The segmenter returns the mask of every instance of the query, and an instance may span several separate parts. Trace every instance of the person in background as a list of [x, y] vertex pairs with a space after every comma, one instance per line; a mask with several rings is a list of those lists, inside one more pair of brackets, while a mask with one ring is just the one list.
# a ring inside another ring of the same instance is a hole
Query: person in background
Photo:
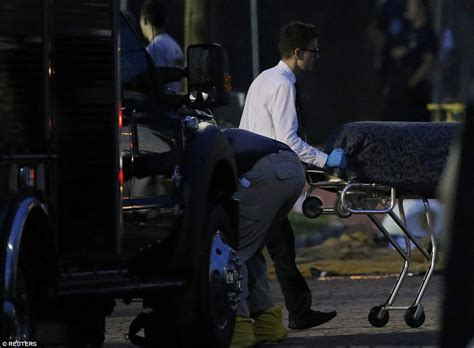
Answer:
[[390, 50], [394, 41], [401, 35], [403, 28], [406, 27], [407, 23], [408, 22], [404, 16], [406, 5], [406, 0], [377, 0], [374, 19], [370, 24], [368, 28], [368, 36], [374, 47], [374, 52], [373, 67], [379, 78], [379, 88], [382, 89], [387, 76], [387, 67], [389, 59]]
[[[329, 155], [308, 144], [304, 139], [304, 121], [297, 105], [297, 98], [295, 85], [298, 75], [311, 70], [314, 63], [319, 57], [318, 32], [317, 28], [313, 25], [300, 22], [291, 22], [282, 28], [279, 40], [280, 61], [276, 66], [261, 73], [252, 83], [248, 92], [239, 128], [247, 130], [279, 141], [289, 146], [298, 156], [301, 161], [320, 168], [327, 167], [345, 167], [346, 161], [344, 150], [336, 149]], [[323, 324], [336, 316], [336, 311], [324, 312], [312, 310], [312, 294], [304, 278], [296, 266], [295, 261], [295, 254], [294, 233], [287, 217], [284, 217], [281, 223], [273, 227], [272, 238], [266, 246], [274, 263], [276, 273], [285, 299], [285, 303], [289, 313], [289, 321], [288, 328], [293, 329], [305, 329]], [[283, 321], [281, 317], [274, 320]]]
[[386, 69], [386, 79], [383, 89], [383, 105], [382, 116], [384, 120], [397, 121], [430, 121], [430, 114], [426, 107], [430, 100], [432, 86], [430, 79], [434, 68], [437, 49], [437, 39], [432, 26], [427, 0], [407, 0], [405, 14], [406, 24], [399, 35], [392, 38]]
[[[140, 26], [144, 37], [149, 43], [146, 49], [154, 60], [155, 66], [160, 67], [167, 67], [184, 66], [184, 58], [183, 51], [177, 42], [165, 31], [165, 27], [167, 15], [167, 10], [165, 5], [159, 0], [146, 0], [142, 6], [140, 18]], [[184, 86], [182, 80], [166, 83], [165, 87], [169, 90], [176, 92], [183, 92]]]

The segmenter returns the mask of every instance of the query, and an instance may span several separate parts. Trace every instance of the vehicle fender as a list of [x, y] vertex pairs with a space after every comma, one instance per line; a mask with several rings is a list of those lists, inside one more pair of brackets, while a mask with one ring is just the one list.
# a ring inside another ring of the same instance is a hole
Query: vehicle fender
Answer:
[[[184, 158], [183, 177], [183, 204], [184, 210], [180, 238], [181, 253], [185, 255], [192, 255], [194, 250], [201, 248], [199, 244], [202, 239], [200, 233], [210, 204], [221, 204], [229, 215], [237, 237], [238, 235], [238, 204], [231, 199], [237, 187], [237, 173], [234, 155], [231, 147], [226, 137], [216, 126], [201, 123], [199, 128], [193, 136], [188, 139]], [[238, 241], [231, 241], [235, 246]]]

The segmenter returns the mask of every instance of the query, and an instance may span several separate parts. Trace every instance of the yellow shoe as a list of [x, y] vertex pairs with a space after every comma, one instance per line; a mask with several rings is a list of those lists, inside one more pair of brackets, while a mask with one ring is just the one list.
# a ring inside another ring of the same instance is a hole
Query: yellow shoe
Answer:
[[255, 336], [257, 343], [266, 342], [275, 342], [280, 341], [287, 337], [287, 331], [283, 324], [282, 312], [282, 308], [274, 306], [261, 313], [254, 317], [255, 321], [253, 328], [253, 332]]
[[253, 319], [246, 317], [237, 315], [236, 318], [232, 340], [230, 347], [233, 348], [242, 348], [253, 347], [257, 342], [256, 338], [253, 331]]

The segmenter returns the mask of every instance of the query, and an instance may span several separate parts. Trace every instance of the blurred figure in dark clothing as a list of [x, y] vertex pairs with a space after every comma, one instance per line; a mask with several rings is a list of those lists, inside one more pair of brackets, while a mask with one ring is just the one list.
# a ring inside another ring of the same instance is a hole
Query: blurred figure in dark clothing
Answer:
[[378, 73], [381, 80], [385, 79], [388, 59], [393, 40], [399, 37], [407, 21], [404, 16], [406, 5], [406, 0], [377, 0], [375, 18], [370, 25], [368, 30], [369, 38], [372, 42], [375, 48], [374, 63], [374, 70]]
[[[465, 211], [474, 205], [474, 189], [471, 183], [474, 176], [474, 161], [472, 161], [472, 155], [474, 151], [474, 103], [470, 103], [467, 108], [466, 118], [458, 145], [452, 148], [453, 155], [451, 159], [450, 166], [446, 168], [447, 174], [442, 189], [448, 208], [450, 238], [446, 265], [444, 297], [440, 342], [441, 348], [454, 347], [474, 347], [474, 258], [472, 257], [474, 249], [474, 242], [473, 217]], [[474, 84], [474, 75], [471, 80]]]
[[391, 37], [391, 41], [386, 70], [386, 78], [383, 90], [383, 107], [382, 116], [384, 120], [399, 121], [430, 121], [430, 114], [425, 105], [430, 102], [431, 88], [430, 78], [434, 67], [437, 48], [437, 40], [433, 30], [427, 0], [406, 0], [405, 21], [400, 22], [402, 26], [399, 35]]

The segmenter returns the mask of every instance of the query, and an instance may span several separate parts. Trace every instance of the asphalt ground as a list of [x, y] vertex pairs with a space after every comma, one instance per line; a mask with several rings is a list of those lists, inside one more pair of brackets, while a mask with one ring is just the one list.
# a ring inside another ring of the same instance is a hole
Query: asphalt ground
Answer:
[[[300, 331], [290, 330], [287, 339], [279, 343], [260, 345], [262, 347], [388, 347], [437, 347], [440, 321], [440, 302], [442, 298], [443, 276], [435, 275], [431, 280], [421, 302], [425, 310], [426, 319], [423, 326], [415, 329], [407, 326], [403, 319], [404, 311], [391, 311], [389, 323], [383, 328], [373, 328], [366, 318], [371, 308], [384, 302], [388, 297], [396, 279], [392, 276], [342, 277], [324, 278], [320, 279], [312, 278], [307, 279], [313, 294], [313, 308], [319, 310], [335, 310], [339, 313], [335, 319], [319, 327]], [[135, 347], [123, 339], [129, 323], [141, 309], [141, 303], [133, 303], [127, 306], [119, 303], [111, 317], [107, 318], [106, 327], [106, 342], [103, 346], [108, 348], [119, 347]], [[422, 276], [412, 276], [406, 278], [400, 290], [394, 305], [399, 306], [408, 306], [414, 301]], [[283, 298], [277, 282], [271, 281], [272, 290], [276, 304], [284, 306]], [[285, 310], [285, 325], [287, 322], [287, 314]]]

